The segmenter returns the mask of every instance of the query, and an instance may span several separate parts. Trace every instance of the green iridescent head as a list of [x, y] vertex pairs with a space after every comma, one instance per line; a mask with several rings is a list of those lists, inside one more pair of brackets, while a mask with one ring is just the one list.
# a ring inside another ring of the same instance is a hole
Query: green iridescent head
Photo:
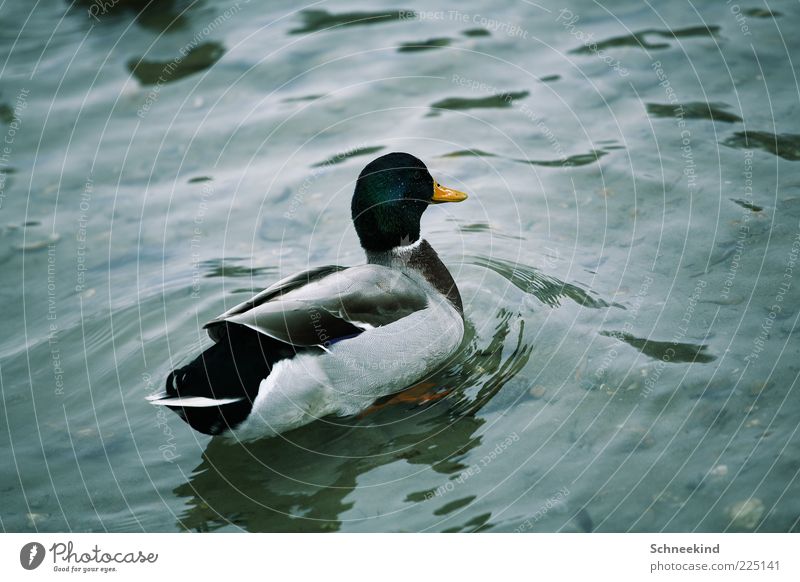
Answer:
[[439, 185], [430, 174], [422, 161], [410, 154], [395, 152], [377, 158], [364, 168], [358, 178], [351, 206], [352, 218], [362, 246], [366, 251], [386, 251], [415, 242], [420, 239], [420, 220], [425, 210], [431, 203], [458, 202], [467, 198], [466, 194]]

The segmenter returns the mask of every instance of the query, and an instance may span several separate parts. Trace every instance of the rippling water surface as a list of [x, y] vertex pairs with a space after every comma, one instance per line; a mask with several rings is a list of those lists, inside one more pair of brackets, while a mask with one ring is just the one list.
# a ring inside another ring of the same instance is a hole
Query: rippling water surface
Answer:
[[[797, 377], [800, 228], [800, 133], [797, 71], [799, 7], [796, 2], [589, 2], [362, 2], [170, 1], [148, 10], [146, 1], [15, 2], [0, 6], [0, 255], [3, 334], [0, 343], [2, 529], [13, 531], [104, 531], [243, 530], [264, 531], [797, 531], [800, 517]], [[275, 439], [237, 446], [194, 433], [175, 416], [144, 401], [172, 369], [209, 344], [201, 324], [280, 277], [312, 265], [363, 261], [348, 215], [354, 180], [367, 161], [389, 151], [412, 151], [444, 183], [472, 194], [467, 204], [431, 208], [422, 229], [453, 272], [464, 298], [469, 329], [460, 353], [416, 394], [381, 403], [374, 413], [358, 418], [325, 419]]]

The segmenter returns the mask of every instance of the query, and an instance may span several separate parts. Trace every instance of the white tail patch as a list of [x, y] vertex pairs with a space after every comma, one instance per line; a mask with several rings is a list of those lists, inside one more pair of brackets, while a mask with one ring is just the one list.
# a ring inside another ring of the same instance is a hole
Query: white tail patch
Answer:
[[205, 397], [168, 397], [161, 395], [153, 395], [145, 398], [155, 405], [163, 406], [186, 407], [198, 408], [207, 407], [219, 406], [234, 403], [245, 399], [243, 397], [214, 399]]

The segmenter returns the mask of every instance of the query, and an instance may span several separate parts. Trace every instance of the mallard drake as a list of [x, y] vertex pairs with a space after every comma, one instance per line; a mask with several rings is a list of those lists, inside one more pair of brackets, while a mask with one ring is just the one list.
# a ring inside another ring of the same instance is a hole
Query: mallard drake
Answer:
[[407, 153], [389, 153], [370, 162], [358, 176], [351, 206], [352, 221], [368, 262], [352, 267], [322, 266], [285, 278], [204, 325], [214, 344], [187, 365], [176, 369], [167, 376], [165, 393], [150, 397], [152, 404], [169, 407], [194, 429], [210, 435], [225, 434], [239, 440], [251, 440], [284, 432], [328, 415], [346, 416], [363, 412], [377, 399], [404, 390], [422, 379], [454, 353], [464, 337], [463, 301], [451, 275], [430, 244], [420, 236], [420, 219], [429, 204], [463, 201], [467, 194], [439, 185], [421, 160]]

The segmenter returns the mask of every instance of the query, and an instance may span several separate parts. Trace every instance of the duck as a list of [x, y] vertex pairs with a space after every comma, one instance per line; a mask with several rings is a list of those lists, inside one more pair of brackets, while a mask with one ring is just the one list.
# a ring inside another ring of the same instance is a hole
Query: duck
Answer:
[[367, 262], [349, 267], [330, 265], [317, 267], [286, 277], [206, 323], [204, 327], [214, 343], [191, 362], [168, 373], [164, 392], [148, 397], [151, 403], [171, 410], [196, 431], [210, 435], [224, 435], [242, 442], [278, 435], [328, 416], [360, 415], [377, 401], [413, 387], [442, 365], [458, 350], [464, 335], [464, 307], [456, 282], [432, 246], [421, 235], [421, 217], [429, 205], [462, 202], [468, 195], [437, 183], [421, 160], [409, 153], [395, 152], [381, 156], [365, 166], [357, 179], [351, 205], [351, 218]]

